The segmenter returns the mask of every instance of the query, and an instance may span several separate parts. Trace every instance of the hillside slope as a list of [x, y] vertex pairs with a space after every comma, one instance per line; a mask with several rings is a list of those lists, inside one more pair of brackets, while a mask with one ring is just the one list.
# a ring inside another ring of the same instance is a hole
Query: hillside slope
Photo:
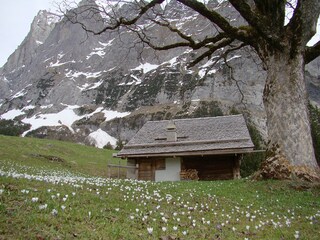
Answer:
[[115, 151], [101, 149], [68, 142], [31, 138], [12, 137], [0, 135], [0, 164], [3, 166], [8, 164], [34, 168], [38, 170], [44, 169], [47, 170], [65, 170], [88, 175], [107, 177], [107, 163], [113, 163], [112, 154]]

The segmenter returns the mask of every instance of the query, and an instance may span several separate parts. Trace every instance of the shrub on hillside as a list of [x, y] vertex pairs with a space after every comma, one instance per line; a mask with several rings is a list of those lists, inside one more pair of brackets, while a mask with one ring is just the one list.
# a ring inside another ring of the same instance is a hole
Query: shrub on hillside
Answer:
[[310, 117], [311, 127], [311, 131], [315, 153], [318, 164], [320, 167], [320, 110], [316, 107], [309, 104]]
[[122, 139], [118, 139], [116, 143], [116, 147], [114, 149], [119, 151], [123, 148], [126, 143], [127, 142], [120, 140]]
[[[259, 153], [254, 153], [246, 154], [241, 162], [240, 171], [242, 177], [247, 177], [251, 175], [258, 170], [262, 161], [264, 160], [265, 156], [265, 152], [257, 152]], [[248, 124], [248, 128], [252, 141], [253, 142], [255, 146], [255, 150], [262, 150], [262, 146], [261, 145], [263, 141], [263, 140], [258, 130], [254, 125], [254, 124], [249, 122]]]
[[102, 148], [104, 149], [113, 150], [113, 147], [111, 143], [109, 142]]
[[19, 136], [24, 132], [30, 129], [31, 125], [29, 124], [25, 124], [20, 121], [13, 120], [9, 120], [1, 119], [0, 122], [0, 134], [10, 136]]

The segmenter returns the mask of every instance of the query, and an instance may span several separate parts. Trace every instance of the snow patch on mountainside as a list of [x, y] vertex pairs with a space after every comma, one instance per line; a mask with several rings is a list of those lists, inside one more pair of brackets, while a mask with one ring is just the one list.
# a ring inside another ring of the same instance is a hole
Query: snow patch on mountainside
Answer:
[[17, 109], [13, 109], [5, 113], [0, 116], [0, 119], [11, 120], [12, 120], [16, 117], [24, 114], [26, 113], [22, 110]]
[[[102, 107], [97, 108], [95, 111], [89, 114], [81, 115], [77, 115], [74, 110], [81, 106], [75, 105], [71, 106], [69, 105], [65, 105], [66, 107], [61, 111], [57, 113], [37, 114], [31, 117], [24, 117], [21, 122], [32, 125], [30, 129], [22, 134], [23, 137], [29, 132], [45, 126], [66, 126], [73, 132], [72, 124], [77, 121], [83, 118], [88, 118], [92, 117], [96, 113], [102, 112], [107, 122], [115, 118], [121, 118], [126, 116], [130, 114], [130, 112], [119, 112], [115, 111], [107, 110]], [[106, 133], [101, 130], [92, 133], [91, 138], [95, 139], [98, 147], [102, 144], [105, 145], [109, 142], [114, 145], [116, 140]], [[7, 112], [1, 115], [0, 119], [11, 120], [19, 116], [26, 114], [26, 111], [35, 108], [35, 106], [28, 106], [22, 109], [14, 109]], [[106, 136], [106, 140], [102, 140], [100, 139]], [[47, 108], [50, 106], [45, 106], [41, 108]]]
[[65, 75], [67, 78], [71, 78], [72, 79], [77, 78], [82, 75], [86, 77], [87, 79], [90, 78], [96, 78], [101, 76], [102, 75], [102, 71], [96, 72], [86, 72], [74, 71], [70, 70], [70, 71], [65, 74]]
[[56, 67], [64, 65], [70, 63], [76, 63], [76, 61], [74, 60], [65, 62], [61, 62], [58, 60], [54, 63], [50, 62], [50, 63], [49, 67], [53, 68], [51, 67]]
[[96, 49], [92, 49], [94, 50], [87, 56], [86, 57], [87, 60], [91, 58], [93, 55], [97, 55], [101, 57], [101, 58], [107, 53], [103, 50], [106, 48], [94, 48]]
[[108, 121], [109, 121], [115, 118], [122, 118], [130, 114], [130, 112], [120, 112], [108, 110], [103, 110], [100, 112], [103, 112], [107, 122]]
[[112, 46], [112, 42], [116, 39], [114, 38], [110, 40], [106, 43], [98, 41], [100, 42], [98, 43], [104, 47], [98, 47], [93, 49], [91, 53], [89, 53], [86, 57], [87, 60], [91, 58], [93, 55], [97, 55], [101, 57], [102, 59], [106, 53], [106, 48]]
[[101, 80], [99, 82], [92, 84], [85, 83], [84, 85], [80, 86], [77, 87], [82, 91], [86, 91], [94, 89], [99, 87], [99, 86], [105, 81]]
[[26, 118], [22, 119], [22, 122], [29, 124], [31, 124], [31, 129], [23, 133], [23, 137], [24, 136], [29, 132], [44, 126], [59, 126], [63, 125], [67, 126], [70, 130], [70, 131], [74, 132], [71, 126], [74, 122], [82, 118], [82, 116], [78, 116], [73, 110], [79, 107], [80, 106], [69, 106], [57, 113], [42, 114], [38, 114], [33, 116], [30, 118]]
[[100, 129], [99, 129], [89, 134], [88, 139], [91, 143], [92, 144], [99, 148], [103, 148], [107, 143], [110, 143], [115, 148], [117, 139], [111, 136], [106, 132]]
[[159, 67], [159, 65], [152, 64], [148, 63], [144, 63], [133, 69], [131, 70], [141, 70], [144, 72], [142, 73], [147, 73]]
[[11, 96], [10, 100], [14, 100], [13, 99], [21, 97], [27, 94], [27, 88], [33, 85], [31, 84], [28, 85], [23, 89], [20, 91], [16, 93], [12, 96]]
[[138, 85], [142, 83], [142, 80], [135, 76], [131, 74], [130, 76], [133, 80], [129, 82], [125, 83], [121, 83], [117, 85], [120, 86], [126, 85], [129, 86], [134, 85], [132, 84]]

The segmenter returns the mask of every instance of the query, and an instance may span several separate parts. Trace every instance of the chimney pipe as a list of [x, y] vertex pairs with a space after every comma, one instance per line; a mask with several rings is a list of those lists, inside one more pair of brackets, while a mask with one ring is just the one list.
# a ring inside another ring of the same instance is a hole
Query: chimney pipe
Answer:
[[177, 137], [176, 126], [173, 121], [170, 121], [166, 128], [167, 136], [167, 141], [170, 142], [175, 142], [177, 141]]

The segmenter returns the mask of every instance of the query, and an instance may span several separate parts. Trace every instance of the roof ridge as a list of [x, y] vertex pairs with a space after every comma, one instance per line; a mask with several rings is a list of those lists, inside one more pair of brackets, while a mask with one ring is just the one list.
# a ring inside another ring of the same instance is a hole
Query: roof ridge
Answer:
[[236, 139], [229, 139], [211, 140], [207, 140], [187, 141], [183, 141], [169, 142], [153, 143], [135, 144], [123, 146], [125, 147], [122, 149], [131, 149], [139, 147], [144, 148], [152, 147], [169, 146], [176, 146], [191, 145], [209, 144], [216, 143], [220, 143], [239, 142], [250, 141], [250, 138], [240, 138]]
[[156, 123], [157, 122], [174, 121], [184, 121], [199, 120], [206, 119], [223, 118], [229, 118], [239, 116], [243, 116], [243, 114], [235, 114], [233, 115], [225, 115], [221, 116], [207, 117], [190, 118], [174, 119], [154, 120], [156, 121], [151, 120], [147, 121], [147, 123], [150, 122]]

